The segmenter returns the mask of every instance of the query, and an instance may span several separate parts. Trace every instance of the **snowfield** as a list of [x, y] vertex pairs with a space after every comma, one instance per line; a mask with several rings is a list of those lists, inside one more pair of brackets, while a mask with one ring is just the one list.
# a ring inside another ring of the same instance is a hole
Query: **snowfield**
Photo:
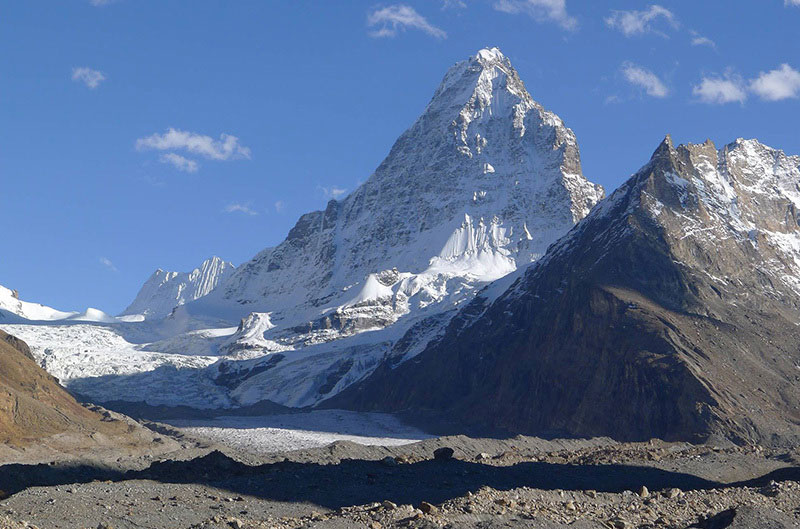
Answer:
[[405, 425], [394, 416], [376, 413], [361, 413], [338, 410], [317, 410], [312, 412], [258, 417], [221, 417], [211, 420], [175, 420], [165, 421], [195, 436], [200, 437], [244, 451], [262, 454], [276, 453], [292, 450], [322, 447], [336, 441], [349, 441], [365, 445], [394, 446], [413, 443], [433, 436], [415, 428]]

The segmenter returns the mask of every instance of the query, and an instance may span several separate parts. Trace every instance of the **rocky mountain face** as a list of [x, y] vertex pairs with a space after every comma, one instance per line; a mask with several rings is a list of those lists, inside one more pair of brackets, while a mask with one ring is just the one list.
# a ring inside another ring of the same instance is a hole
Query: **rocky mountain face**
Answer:
[[144, 284], [134, 300], [123, 312], [122, 316], [142, 315], [146, 318], [151, 319], [163, 318], [170, 314], [174, 308], [187, 302], [196, 300], [206, 295], [223, 282], [233, 273], [236, 266], [215, 256], [206, 260], [197, 268], [187, 273], [168, 271], [157, 269]]
[[751, 140], [739, 140], [718, 150], [712, 143], [674, 147], [669, 136], [641, 169], [514, 281], [502, 280], [484, 290], [450, 322], [446, 332], [412, 360], [397, 367], [387, 360], [369, 377], [325, 404], [365, 410], [402, 411], [521, 433], [596, 436], [643, 440], [651, 438], [701, 440], [718, 434], [739, 442], [786, 444], [800, 440], [800, 190], [800, 159]]

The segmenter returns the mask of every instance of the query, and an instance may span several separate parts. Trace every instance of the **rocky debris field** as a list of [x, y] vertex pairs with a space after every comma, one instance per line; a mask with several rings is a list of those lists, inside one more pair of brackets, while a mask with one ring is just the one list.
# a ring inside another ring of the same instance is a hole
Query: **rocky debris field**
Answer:
[[[338, 442], [327, 447], [265, 455], [180, 439], [191, 451], [144, 466], [139, 459], [134, 467], [100, 465], [87, 460], [84, 464], [7, 465], [0, 468], [0, 527], [77, 528], [282, 528], [413, 527], [492, 528], [497, 527], [633, 529], [638, 528], [800, 528], [800, 453], [724, 444], [714, 446], [659, 442], [619, 444], [607, 439], [550, 441], [527, 437], [502, 440], [474, 439], [460, 436], [431, 439], [405, 446], [385, 447]], [[161, 427], [162, 435], [175, 431]]]

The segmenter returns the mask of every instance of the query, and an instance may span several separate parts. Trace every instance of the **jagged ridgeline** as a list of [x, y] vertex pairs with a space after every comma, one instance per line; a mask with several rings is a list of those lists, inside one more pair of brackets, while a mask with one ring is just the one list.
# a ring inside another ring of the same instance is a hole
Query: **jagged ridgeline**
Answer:
[[712, 143], [674, 147], [669, 136], [642, 168], [555, 245], [508, 288], [489, 287], [454, 319], [443, 336], [412, 361], [398, 367], [383, 365], [372, 376], [328, 404], [368, 410], [406, 411], [522, 433], [588, 436], [605, 435], [620, 439], [704, 439], [717, 434], [742, 442], [793, 444], [800, 438], [800, 159], [751, 140], [739, 140], [718, 150]]

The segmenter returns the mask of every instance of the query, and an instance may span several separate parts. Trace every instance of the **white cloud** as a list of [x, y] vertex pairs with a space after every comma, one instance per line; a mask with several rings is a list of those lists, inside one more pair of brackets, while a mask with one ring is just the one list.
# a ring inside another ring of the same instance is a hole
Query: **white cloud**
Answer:
[[228, 205], [224, 208], [223, 212], [228, 213], [240, 213], [251, 216], [255, 216], [259, 214], [247, 205], [239, 203], [233, 203]]
[[715, 42], [710, 39], [706, 37], [700, 36], [693, 37], [691, 42], [693, 46], [703, 46], [703, 45], [715, 48], [716, 46]]
[[436, 38], [443, 39], [447, 37], [446, 32], [441, 29], [430, 24], [423, 16], [418, 13], [410, 6], [402, 4], [397, 4], [380, 8], [376, 8], [367, 15], [367, 26], [376, 28], [368, 34], [373, 37], [394, 37], [400, 32], [410, 29], [417, 29], [422, 31], [427, 34]]
[[325, 187], [319, 186], [319, 188], [323, 193], [326, 198], [331, 199], [338, 199], [346, 194], [347, 190], [344, 188], [340, 188], [335, 186], [329, 187]]
[[766, 72], [761, 72], [758, 78], [752, 80], [750, 84], [750, 90], [763, 99], [769, 101], [777, 101], [790, 98], [797, 98], [800, 94], [800, 72], [794, 69], [787, 64], [782, 64], [780, 68]]
[[107, 5], [115, 1], [116, 0], [89, 0], [91, 5], [95, 6], [96, 7]]
[[678, 28], [678, 23], [676, 17], [670, 10], [658, 5], [652, 5], [648, 8], [640, 11], [633, 10], [629, 11], [612, 11], [612, 15], [604, 19], [607, 25], [622, 32], [625, 36], [629, 37], [650, 32], [666, 36], [663, 32], [654, 29], [652, 23], [662, 18], [669, 25], [674, 28]]
[[716, 48], [715, 42], [709, 38], [699, 34], [696, 30], [689, 30], [692, 37], [691, 44], [694, 46], [708, 46], [712, 48]]
[[785, 0], [785, 6], [800, 6], [800, 0]]
[[90, 89], [96, 89], [102, 81], [106, 80], [105, 76], [102, 72], [86, 67], [74, 67], [72, 71], [72, 80], [76, 82], [81, 82]]
[[112, 262], [112, 261], [105, 257], [99, 257], [99, 262], [110, 270], [114, 272], [117, 272], [118, 270]]
[[576, 29], [578, 25], [577, 19], [568, 14], [566, 7], [566, 0], [496, 0], [494, 3], [494, 8], [499, 11], [511, 14], [526, 14], [539, 22], [548, 21], [555, 22], [565, 29], [570, 30]]
[[467, 6], [466, 2], [462, 0], [443, 0], [443, 4], [442, 9], [455, 8], [466, 8]]
[[693, 93], [702, 102], [712, 104], [724, 104], [734, 102], [743, 103], [747, 98], [746, 86], [741, 78], [730, 73], [722, 77], [710, 76], [712, 77], [704, 77], [699, 84], [693, 87]]
[[279, 213], [283, 212], [285, 209], [285, 205], [283, 201], [279, 200], [274, 203], [274, 207], [276, 212]]
[[251, 153], [250, 148], [240, 145], [238, 137], [222, 133], [219, 140], [215, 140], [209, 136], [194, 133], [170, 128], [166, 133], [162, 134], [155, 133], [147, 137], [137, 139], [136, 144], [137, 150], [183, 150], [214, 160], [228, 160], [234, 158], [250, 158]]
[[167, 163], [172, 165], [177, 169], [184, 172], [194, 173], [198, 170], [199, 164], [195, 161], [174, 153], [167, 153], [160, 156], [159, 160], [163, 163]]
[[652, 72], [646, 69], [631, 63], [625, 63], [622, 68], [622, 72], [626, 80], [632, 84], [644, 89], [648, 95], [658, 98], [663, 98], [669, 95], [669, 90], [663, 82]]

